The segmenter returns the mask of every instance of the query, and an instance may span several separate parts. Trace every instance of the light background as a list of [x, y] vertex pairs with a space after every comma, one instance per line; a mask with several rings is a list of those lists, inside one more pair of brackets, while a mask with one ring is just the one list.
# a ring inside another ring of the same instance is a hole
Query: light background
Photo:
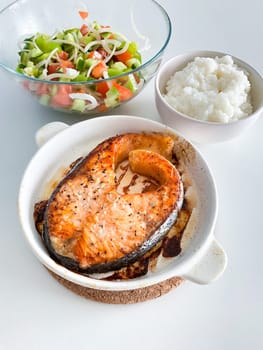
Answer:
[[[1, 165], [0, 198], [1, 202], [0, 213], [1, 230], [0, 241], [0, 350], [95, 349], [132, 350], [136, 349], [225, 350], [259, 350], [263, 349], [263, 231], [262, 227], [263, 169], [263, 117], [239, 139], [227, 143], [200, 147], [211, 167], [217, 183], [220, 203], [219, 216], [215, 234], [227, 251], [229, 262], [225, 274], [215, 283], [205, 286], [199, 286], [189, 282], [184, 283], [181, 287], [158, 299], [135, 305], [106, 305], [86, 300], [75, 295], [61, 286], [50, 276], [33, 255], [24, 239], [17, 215], [17, 195], [20, 181], [25, 167], [36, 150], [34, 135], [37, 129], [49, 121], [61, 120], [71, 123], [80, 119], [47, 110], [31, 100], [7, 75], [0, 71], [0, 100], [1, 104], [0, 153]], [[245, 60], [263, 74], [263, 27], [262, 22], [263, 4], [262, 0], [216, 0], [159, 0], [168, 12], [173, 22], [173, 34], [163, 60], [192, 49], [206, 49], [227, 52]], [[159, 120], [154, 101], [154, 82], [153, 79], [142, 94], [124, 106], [115, 110], [112, 114], [132, 114]], [[9, 0], [0, 0], [0, 8], [7, 4]]]

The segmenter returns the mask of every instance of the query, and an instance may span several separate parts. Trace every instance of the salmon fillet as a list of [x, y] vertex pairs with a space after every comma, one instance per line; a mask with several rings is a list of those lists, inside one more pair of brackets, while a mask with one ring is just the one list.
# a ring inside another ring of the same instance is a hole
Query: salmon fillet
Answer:
[[[89, 273], [99, 273], [117, 270], [134, 262], [141, 257], [163, 238], [174, 223], [182, 204], [183, 198], [183, 188], [179, 173], [169, 160], [172, 156], [173, 140], [168, 136], [161, 134], [125, 134], [108, 139], [99, 145], [77, 165], [72, 170], [58, 185], [49, 199], [44, 218], [44, 228], [43, 237], [51, 256], [63, 265], [75, 271]], [[121, 194], [117, 191], [116, 176], [115, 170], [118, 164], [128, 158], [131, 171], [154, 179], [158, 184], [158, 188], [142, 193], [129, 193]]]

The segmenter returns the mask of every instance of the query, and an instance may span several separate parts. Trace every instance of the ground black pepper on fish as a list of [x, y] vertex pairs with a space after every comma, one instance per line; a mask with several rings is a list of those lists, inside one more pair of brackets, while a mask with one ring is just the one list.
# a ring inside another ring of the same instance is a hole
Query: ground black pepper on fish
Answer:
[[[111, 138], [103, 142], [73, 167], [55, 189], [48, 201], [36, 204], [34, 216], [37, 229], [41, 233], [46, 246], [50, 254], [55, 260], [71, 270], [85, 274], [100, 273], [115, 271], [109, 278], [113, 280], [132, 278], [146, 274], [150, 266], [154, 265], [160, 254], [167, 257], [175, 256], [181, 252], [180, 243], [183, 230], [190, 216], [190, 211], [184, 208], [180, 211], [183, 199], [182, 181], [178, 172], [170, 161], [177, 160], [173, 155], [173, 141], [169, 136], [162, 134], [126, 134]], [[124, 189], [123, 193], [118, 193], [118, 182], [130, 166], [134, 173], [129, 183]], [[134, 186], [139, 175], [144, 176], [142, 193], [129, 193], [129, 186]], [[118, 179], [116, 175], [116, 167], [130, 156], [129, 163], [121, 167], [123, 172]]]

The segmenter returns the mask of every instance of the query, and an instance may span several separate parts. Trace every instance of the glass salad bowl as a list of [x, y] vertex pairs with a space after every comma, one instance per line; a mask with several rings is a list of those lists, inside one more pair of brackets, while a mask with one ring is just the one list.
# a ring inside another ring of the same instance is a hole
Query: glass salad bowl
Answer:
[[101, 1], [91, 1], [83, 2], [76, 0], [67, 1], [63, 0], [18, 0], [0, 11], [0, 66], [9, 73], [42, 104], [51, 108], [62, 111], [90, 115], [99, 114], [116, 107], [136, 96], [156, 73], [161, 62], [162, 56], [171, 36], [171, 24], [168, 14], [155, 0], [131, 0], [123, 2], [122, 0], [112, 0], [106, 4]]

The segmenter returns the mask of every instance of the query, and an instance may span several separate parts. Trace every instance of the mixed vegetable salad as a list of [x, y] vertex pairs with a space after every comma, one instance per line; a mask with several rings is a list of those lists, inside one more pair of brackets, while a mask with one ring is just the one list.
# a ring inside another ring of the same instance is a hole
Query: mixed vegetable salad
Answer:
[[[111, 26], [104, 26], [95, 21], [87, 23], [88, 12], [83, 11], [79, 13], [84, 22], [80, 28], [73, 28], [57, 32], [53, 35], [38, 33], [24, 40], [22, 44], [22, 48], [19, 53], [20, 59], [16, 70], [21, 74], [47, 81], [58, 81], [60, 84], [48, 84], [44, 82], [35, 84], [33, 80], [28, 82], [28, 88], [40, 97], [40, 103], [59, 108], [82, 112], [96, 109], [105, 110], [131, 98], [143, 84], [138, 74], [131, 72], [142, 64], [141, 57], [135, 42], [131, 42], [122, 34], [112, 31]], [[72, 82], [75, 84], [63, 84], [62, 82]], [[77, 83], [89, 82], [91, 84], [79, 84]]]

